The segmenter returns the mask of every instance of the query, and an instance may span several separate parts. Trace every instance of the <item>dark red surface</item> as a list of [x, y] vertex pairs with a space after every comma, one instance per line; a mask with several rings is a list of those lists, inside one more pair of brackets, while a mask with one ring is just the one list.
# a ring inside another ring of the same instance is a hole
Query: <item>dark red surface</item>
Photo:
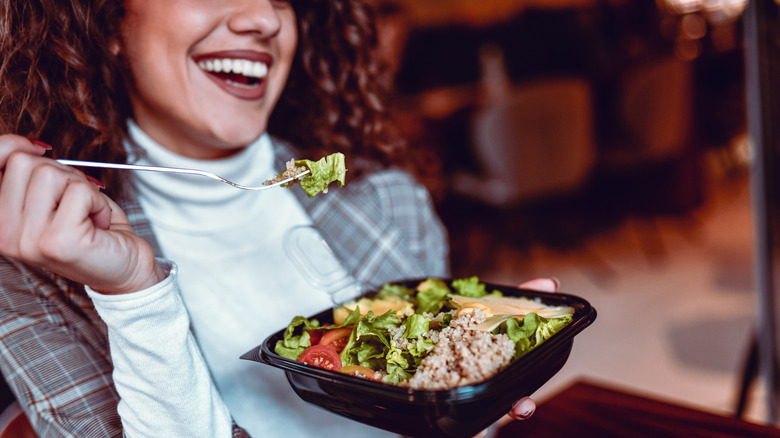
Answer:
[[741, 438], [780, 437], [780, 428], [751, 423], [732, 417], [719, 415], [603, 386], [590, 382], [581, 382], [574, 384], [538, 406], [532, 418], [524, 421], [515, 421], [500, 429], [497, 436], [501, 438], [516, 437], [598, 437], [602, 438], [619, 437], [641, 438], [646, 437], [714, 438], [737, 437]]

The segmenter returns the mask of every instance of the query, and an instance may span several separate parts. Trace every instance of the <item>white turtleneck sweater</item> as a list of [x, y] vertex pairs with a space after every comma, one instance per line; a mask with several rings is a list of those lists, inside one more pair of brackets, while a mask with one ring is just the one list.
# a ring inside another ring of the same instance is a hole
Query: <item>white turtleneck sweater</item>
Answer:
[[[291, 191], [280, 188], [251, 193], [199, 176], [137, 171], [133, 176], [140, 203], [149, 218], [163, 254], [173, 262], [168, 279], [149, 289], [122, 296], [107, 296], [89, 290], [98, 311], [108, 325], [115, 383], [121, 398], [119, 410], [127, 436], [183, 436], [230, 437], [231, 418], [253, 436], [309, 437], [321, 434], [323, 429], [341, 436], [378, 436], [385, 433], [310, 406], [301, 401], [292, 391], [282, 370], [238, 358], [274, 332], [286, 326], [294, 315], [310, 315], [332, 305], [328, 294], [309, 285], [285, 254], [282, 240], [290, 228], [312, 222]], [[135, 161], [140, 164], [203, 169], [245, 185], [257, 185], [277, 173], [271, 142], [267, 135], [228, 159], [202, 161], [179, 156], [157, 144], [132, 123], [129, 134], [147, 153]]]

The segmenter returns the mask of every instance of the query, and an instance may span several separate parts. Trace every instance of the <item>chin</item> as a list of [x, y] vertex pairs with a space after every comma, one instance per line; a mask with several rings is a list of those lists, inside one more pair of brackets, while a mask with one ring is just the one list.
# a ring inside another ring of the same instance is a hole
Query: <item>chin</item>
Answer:
[[247, 122], [239, 125], [231, 124], [224, 125], [218, 129], [213, 130], [213, 135], [217, 140], [218, 143], [229, 149], [244, 147], [256, 141], [265, 131], [266, 127], [266, 123], [261, 123], [257, 122], [251, 123]]

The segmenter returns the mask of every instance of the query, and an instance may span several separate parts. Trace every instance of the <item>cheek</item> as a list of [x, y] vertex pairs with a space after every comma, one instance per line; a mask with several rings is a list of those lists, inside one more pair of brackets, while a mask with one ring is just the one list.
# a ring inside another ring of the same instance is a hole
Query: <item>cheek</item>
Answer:
[[[189, 54], [192, 46], [212, 29], [204, 18], [204, 12], [195, 7], [185, 8], [181, 0], [167, 0], [159, 2], [148, 2], [144, 1], [142, 6], [136, 6], [132, 14], [129, 13], [122, 25], [122, 41], [120, 53], [125, 59], [125, 64], [129, 69], [139, 94], [144, 90], [165, 95], [173, 92], [171, 88], [179, 89], [187, 83]], [[148, 99], [156, 97], [145, 93], [144, 98]]]
[[294, 27], [293, 27], [291, 32], [280, 39], [281, 43], [280, 45], [279, 56], [277, 60], [279, 69], [278, 67], [279, 78], [283, 88], [287, 81], [295, 56], [298, 44], [297, 36], [297, 32]]
[[279, 39], [280, 50], [280, 54], [283, 58], [285, 63], [285, 71], [288, 72], [295, 56], [295, 53], [298, 47], [298, 37], [297, 20], [291, 8], [286, 15], [282, 17], [283, 25], [283, 29]]
[[[164, 108], [169, 111], [183, 104], [195, 104], [191, 100], [191, 83], [186, 46], [182, 45], [171, 35], [163, 36], [158, 34], [156, 38], [141, 37], [123, 48], [124, 61], [131, 84], [131, 100], [152, 107]], [[161, 41], [169, 41], [163, 45]]]
[[186, 88], [187, 81], [182, 78], [182, 73], [173, 68], [170, 64], [161, 63], [145, 60], [136, 60], [131, 70], [133, 85], [131, 93], [131, 102], [172, 116], [184, 112], [184, 108], [196, 104], [192, 101], [192, 97]]

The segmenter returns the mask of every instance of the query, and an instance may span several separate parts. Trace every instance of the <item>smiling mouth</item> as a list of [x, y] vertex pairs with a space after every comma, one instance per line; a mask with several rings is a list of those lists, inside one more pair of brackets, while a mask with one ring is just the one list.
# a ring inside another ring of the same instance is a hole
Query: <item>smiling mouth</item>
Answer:
[[198, 65], [203, 71], [220, 79], [233, 86], [245, 88], [251, 88], [258, 87], [266, 76], [268, 72], [268, 65], [263, 62], [237, 58], [212, 58], [214, 59], [199, 60]]

